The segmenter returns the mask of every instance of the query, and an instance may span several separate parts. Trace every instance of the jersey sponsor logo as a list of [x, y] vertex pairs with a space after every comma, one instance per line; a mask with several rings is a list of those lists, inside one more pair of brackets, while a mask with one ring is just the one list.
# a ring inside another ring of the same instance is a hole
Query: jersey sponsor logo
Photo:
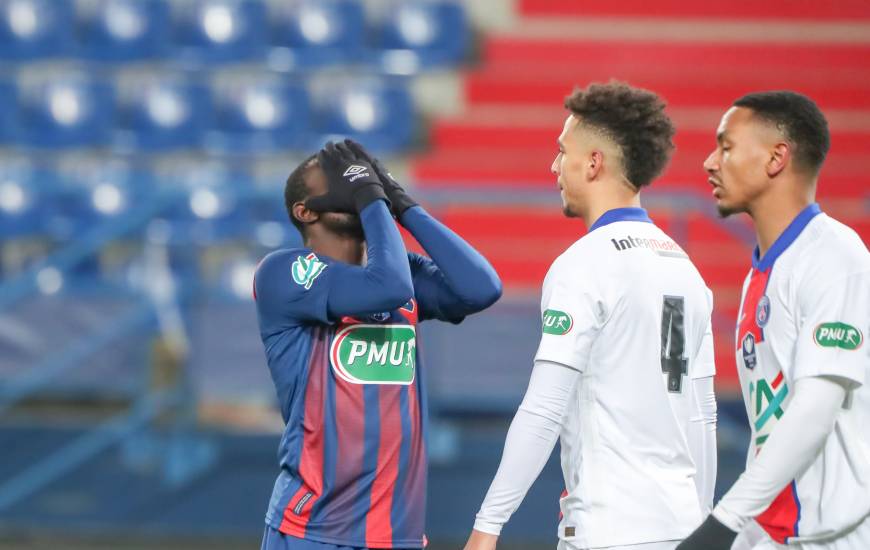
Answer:
[[356, 384], [388, 384], [409, 385], [414, 381], [415, 367], [416, 332], [414, 327], [409, 325], [382, 325], [356, 324], [341, 329], [336, 335], [331, 345], [330, 358], [334, 370], [339, 377], [348, 382]]
[[753, 369], [756, 367], [757, 363], [756, 344], [754, 335], [750, 332], [745, 335], [741, 345], [742, 355], [745, 367], [748, 369]]
[[547, 334], [558, 335], [565, 335], [573, 328], [573, 320], [570, 314], [557, 310], [548, 309], [543, 314], [543, 332]]
[[756, 309], [756, 322], [758, 326], [763, 328], [769, 321], [771, 309], [771, 304], [769, 298], [764, 294], [760, 299]]
[[314, 253], [309, 253], [306, 257], [300, 256], [293, 263], [291, 267], [292, 278], [296, 284], [303, 286], [306, 290], [310, 289], [315, 280], [324, 270], [328, 266], [324, 262], [320, 261]]
[[785, 412], [785, 401], [789, 392], [788, 386], [785, 382], [783, 373], [781, 372], [770, 382], [763, 377], [749, 384], [750, 400], [752, 406], [754, 427], [756, 435], [755, 446], [758, 451], [768, 438], [775, 424], [772, 420], [779, 420]]
[[645, 248], [650, 250], [661, 256], [681, 258], [687, 258], [687, 256], [680, 246], [671, 240], [663, 240], [652, 238], [638, 238], [628, 235], [624, 238], [620, 239], [610, 239], [617, 251], [621, 251], [636, 248]]
[[814, 331], [814, 341], [818, 346], [823, 347], [840, 348], [846, 350], [854, 350], [860, 348], [863, 342], [863, 336], [860, 330], [850, 325], [840, 322], [829, 322], [819, 324]]

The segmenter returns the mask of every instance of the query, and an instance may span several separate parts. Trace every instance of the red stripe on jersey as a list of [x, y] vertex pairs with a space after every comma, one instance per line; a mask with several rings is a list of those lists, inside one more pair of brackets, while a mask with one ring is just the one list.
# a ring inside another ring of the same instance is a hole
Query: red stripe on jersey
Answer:
[[[563, 489], [559, 499], [560, 501], [567, 496], [568, 496], [568, 492], [567, 489]], [[563, 513], [562, 512], [560, 508], [559, 517], [559, 521], [561, 521], [564, 517]]]
[[758, 523], [770, 536], [773, 540], [781, 544], [785, 544], [788, 538], [797, 536], [797, 526], [800, 516], [800, 506], [797, 495], [795, 483], [792, 482], [778, 495], [767, 509], [755, 519]]
[[327, 350], [327, 341], [322, 328], [314, 331], [313, 338], [315, 342], [309, 360], [308, 382], [305, 394], [304, 415], [302, 420], [303, 428], [303, 440], [298, 472], [302, 482], [301, 486], [288, 503], [283, 514], [283, 519], [279, 529], [283, 533], [298, 537], [304, 538], [312, 507], [314, 503], [323, 491], [323, 463], [324, 443], [323, 426], [324, 418]]
[[781, 371], [780, 371], [773, 381], [772, 384], [773, 389], [778, 389], [779, 386], [782, 382], [784, 378], [783, 372]]
[[741, 309], [741, 317], [739, 321], [738, 337], [736, 344], [738, 350], [741, 348], [745, 335], [750, 332], [753, 334], [756, 344], [762, 342], [762, 333], [761, 329], [758, 325], [756, 316], [757, 308], [766, 288], [770, 272], [761, 272], [753, 269], [751, 273], [750, 280], [747, 290], [744, 297]]
[[363, 469], [363, 461], [365, 446], [365, 405], [363, 385], [350, 383], [337, 376], [333, 376], [335, 383], [335, 412], [337, 436], [337, 456], [333, 495], [342, 495], [342, 498], [331, 503], [330, 508], [348, 514], [358, 496], [356, 484]]
[[394, 492], [398, 475], [398, 464], [402, 439], [401, 409], [400, 404], [401, 386], [381, 386], [379, 400], [380, 436], [377, 467], [371, 491], [371, 502], [366, 523], [366, 546], [375, 547], [387, 541], [391, 541], [393, 537], [391, 516]]
[[414, 325], [418, 325], [418, 312], [416, 300], [412, 298], [407, 304], [399, 309], [399, 313], [405, 317], [409, 324]]

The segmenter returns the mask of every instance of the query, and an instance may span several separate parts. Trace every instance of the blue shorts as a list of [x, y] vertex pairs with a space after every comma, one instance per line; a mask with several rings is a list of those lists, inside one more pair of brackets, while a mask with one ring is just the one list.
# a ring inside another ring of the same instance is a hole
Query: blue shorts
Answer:
[[[360, 547], [342, 546], [306, 540], [282, 533], [268, 525], [265, 529], [261, 546], [261, 550], [368, 550]], [[416, 549], [406, 549], [409, 550], [418, 550]]]

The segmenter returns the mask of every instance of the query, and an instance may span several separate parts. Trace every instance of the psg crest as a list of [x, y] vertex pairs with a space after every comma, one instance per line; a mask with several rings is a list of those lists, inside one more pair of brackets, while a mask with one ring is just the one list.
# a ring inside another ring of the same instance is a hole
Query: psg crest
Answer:
[[764, 327], [768, 323], [770, 316], [771, 307], [769, 298], [764, 294], [759, 301], [756, 311], [756, 322], [759, 327]]
[[757, 363], [755, 340], [754, 335], [750, 332], [745, 335], [745, 336], [742, 342], [741, 347], [742, 355], [745, 367], [749, 369], [754, 369]]

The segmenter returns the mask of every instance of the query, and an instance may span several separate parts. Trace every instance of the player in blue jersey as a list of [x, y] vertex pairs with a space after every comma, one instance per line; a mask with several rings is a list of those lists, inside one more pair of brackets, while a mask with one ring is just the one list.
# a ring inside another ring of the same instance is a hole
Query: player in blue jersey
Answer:
[[[416, 324], [431, 318], [454, 323], [493, 304], [501, 295], [501, 282], [490, 264], [474, 249], [413, 201], [379, 162], [350, 140], [340, 143], [332, 143], [297, 167], [286, 181], [285, 202], [291, 220], [303, 236], [304, 247], [275, 251], [264, 258], [257, 269], [254, 289], [262, 340], [286, 425], [279, 451], [280, 472], [269, 504], [262, 548], [270, 550], [333, 550], [337, 548], [421, 548], [425, 545], [424, 528], [426, 489], [426, 394], [417, 342]], [[392, 215], [416, 238], [430, 257], [407, 253]]]

